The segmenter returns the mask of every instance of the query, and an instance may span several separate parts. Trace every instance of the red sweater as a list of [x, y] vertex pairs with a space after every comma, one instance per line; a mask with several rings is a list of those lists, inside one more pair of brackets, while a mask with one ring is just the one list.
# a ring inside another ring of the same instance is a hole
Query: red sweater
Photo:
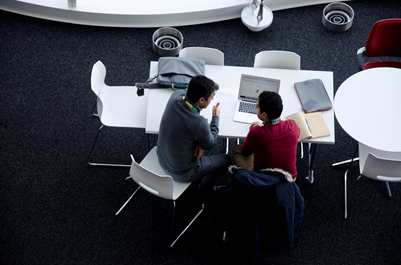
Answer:
[[256, 171], [267, 168], [280, 168], [290, 173], [294, 179], [297, 175], [296, 162], [296, 157], [297, 145], [300, 134], [300, 130], [297, 124], [292, 120], [281, 121], [276, 124], [267, 124], [261, 127], [253, 127], [249, 132], [244, 142], [242, 149], [242, 155], [249, 155], [254, 152], [254, 171]]

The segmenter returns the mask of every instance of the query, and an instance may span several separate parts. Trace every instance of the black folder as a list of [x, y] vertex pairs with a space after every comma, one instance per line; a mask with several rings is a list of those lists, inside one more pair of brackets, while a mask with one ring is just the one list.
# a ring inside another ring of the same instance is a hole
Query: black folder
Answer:
[[321, 79], [311, 79], [306, 81], [300, 82], [296, 82], [294, 85], [299, 98], [303, 109], [305, 113], [328, 110], [332, 108], [332, 104], [323, 83]]

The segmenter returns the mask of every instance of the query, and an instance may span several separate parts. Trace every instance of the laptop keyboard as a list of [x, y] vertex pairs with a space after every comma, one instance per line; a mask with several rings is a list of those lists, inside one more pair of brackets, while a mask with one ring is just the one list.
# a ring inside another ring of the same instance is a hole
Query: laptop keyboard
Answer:
[[249, 113], [253, 114], [257, 114], [256, 104], [254, 103], [247, 102], [241, 101], [240, 104], [239, 108], [239, 112]]

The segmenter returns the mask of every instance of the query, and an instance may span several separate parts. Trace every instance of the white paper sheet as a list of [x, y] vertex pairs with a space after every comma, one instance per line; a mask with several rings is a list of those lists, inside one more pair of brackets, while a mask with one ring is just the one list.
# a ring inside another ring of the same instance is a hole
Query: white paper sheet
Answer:
[[220, 116], [231, 117], [233, 117], [235, 109], [237, 99], [238, 95], [238, 91], [235, 89], [221, 87], [217, 90], [213, 100], [205, 111], [212, 113], [212, 109], [215, 104], [220, 103]]

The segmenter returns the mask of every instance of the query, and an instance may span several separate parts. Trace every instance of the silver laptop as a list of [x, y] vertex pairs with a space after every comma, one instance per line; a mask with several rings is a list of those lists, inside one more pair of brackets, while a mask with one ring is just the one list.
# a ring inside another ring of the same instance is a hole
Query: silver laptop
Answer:
[[234, 116], [233, 120], [238, 122], [251, 123], [258, 120], [256, 113], [256, 104], [259, 96], [261, 92], [266, 91], [272, 91], [278, 93], [280, 85], [280, 80], [269, 78], [257, 76], [242, 74], [240, 84], [238, 98], [235, 109]]

